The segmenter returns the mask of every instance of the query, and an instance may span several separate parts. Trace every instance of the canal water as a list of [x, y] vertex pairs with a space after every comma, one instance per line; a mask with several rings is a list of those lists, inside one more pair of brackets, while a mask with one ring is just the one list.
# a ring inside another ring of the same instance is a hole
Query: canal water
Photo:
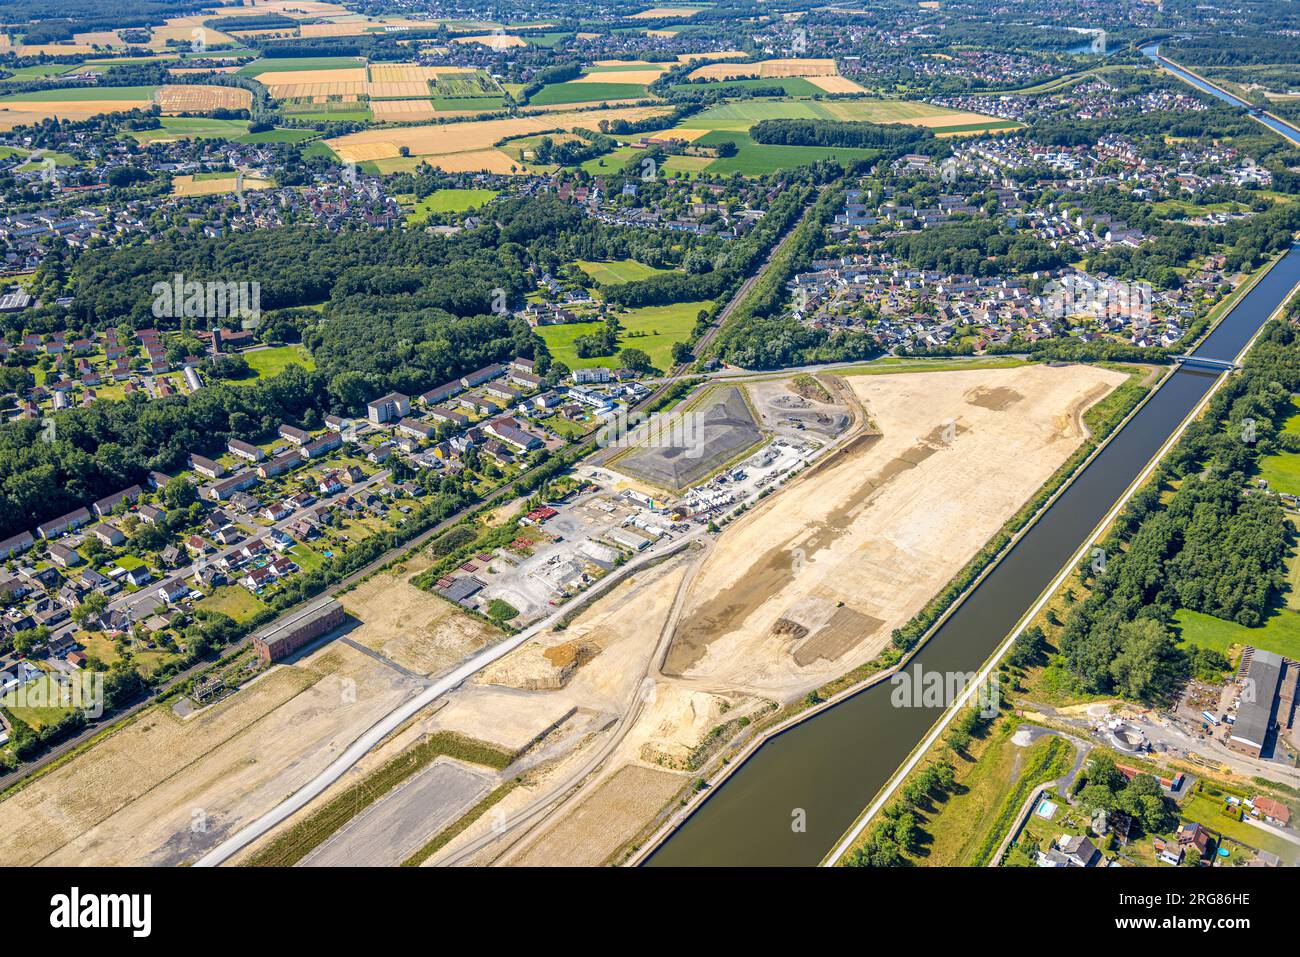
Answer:
[[[1144, 54], [1194, 87], [1232, 105], [1249, 109], [1253, 108], [1248, 102], [1210, 84], [1166, 60], [1159, 60], [1159, 44], [1153, 44], [1142, 48]], [[1300, 145], [1300, 130], [1260, 112], [1255, 118], [1294, 144]]]
[[[648, 866], [812, 866], [821, 861], [941, 715], [938, 709], [893, 707], [890, 684], [885, 682], [860, 693], [771, 739], [711, 794], [703, 804], [649, 859]], [[922, 648], [916, 660], [925, 671], [976, 672], [1215, 381], [1217, 373], [1183, 368], [1168, 379]], [[1232, 360], [1300, 280], [1300, 248], [1298, 244], [1247, 294], [1194, 353], [1200, 357]], [[792, 826], [797, 816], [807, 824], [802, 832]]]

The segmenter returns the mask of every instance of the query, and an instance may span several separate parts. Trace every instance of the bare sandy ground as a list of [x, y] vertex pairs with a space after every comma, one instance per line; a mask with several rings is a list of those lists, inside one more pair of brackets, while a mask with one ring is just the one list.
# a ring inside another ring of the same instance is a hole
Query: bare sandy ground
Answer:
[[418, 570], [410, 566], [397, 574], [378, 575], [339, 597], [346, 611], [363, 623], [347, 636], [418, 674], [435, 674], [452, 667], [482, 648], [501, 639], [504, 634], [486, 623], [462, 613], [453, 605], [410, 584], [409, 579]]
[[413, 681], [337, 641], [293, 665], [279, 667], [232, 697], [183, 721], [166, 708], [149, 709], [140, 719], [0, 804], [0, 860], [16, 865], [174, 865], [191, 861], [312, 778], [365, 729], [417, 690]]
[[624, 765], [614, 774], [606, 778], [558, 824], [545, 833], [511, 863], [521, 866], [601, 866], [640, 831], [643, 822], [660, 809], [681, 788], [682, 780], [679, 775], [635, 765]]
[[851, 377], [848, 381], [883, 435], [858, 439], [724, 533], [693, 583], [690, 602], [665, 664], [664, 672], [720, 687], [789, 699], [876, 656], [894, 628], [904, 623], [951, 578], [1084, 440], [1079, 413], [1125, 379], [1121, 373], [1086, 366], [1021, 368]]

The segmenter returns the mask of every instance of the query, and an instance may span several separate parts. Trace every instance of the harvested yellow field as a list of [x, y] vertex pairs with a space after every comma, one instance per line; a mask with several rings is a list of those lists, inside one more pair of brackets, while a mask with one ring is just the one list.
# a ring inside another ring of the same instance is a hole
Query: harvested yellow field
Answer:
[[739, 58], [745, 55], [742, 51], [731, 50], [729, 51], [723, 51], [705, 52], [685, 54], [678, 54], [677, 59], [678, 63], [686, 63], [692, 60], [723, 60]]
[[649, 69], [654, 68], [662, 70], [666, 68], [667, 64], [656, 64], [649, 61], [641, 60], [615, 59], [602, 59], [594, 62], [593, 67], [635, 67]]
[[600, 119], [633, 121], [664, 114], [666, 108], [652, 106], [581, 112], [574, 111], [510, 118], [413, 127], [400, 130], [369, 130], [330, 139], [327, 144], [345, 163], [399, 157], [403, 146], [414, 156], [438, 156], [491, 149], [495, 143], [507, 138], [579, 127], [595, 129]]
[[155, 99], [163, 113], [208, 112], [219, 109], [252, 109], [252, 92], [236, 87], [182, 84], [161, 86], [155, 95]]
[[365, 67], [345, 68], [335, 69], [309, 70], [297, 71], [274, 71], [262, 73], [256, 79], [270, 90], [279, 87], [320, 84], [332, 84], [349, 83], [364, 84], [368, 79]]
[[954, 111], [946, 113], [910, 117], [901, 122], [934, 128], [981, 123], [996, 123], [1005, 122], [996, 118], [972, 112], [960, 111]]
[[428, 99], [402, 99], [400, 100], [372, 100], [370, 106], [376, 121], [400, 122], [426, 121], [434, 119], [438, 114]]
[[367, 86], [366, 90], [370, 97], [377, 99], [406, 98], [416, 98], [429, 95], [429, 87], [427, 81], [399, 81], [397, 82], [370, 82]]
[[324, 102], [331, 97], [355, 98], [367, 92], [367, 84], [363, 82], [335, 82], [329, 83], [294, 84], [278, 86], [269, 91], [275, 99], [308, 99], [318, 102]]
[[357, 36], [364, 35], [368, 32], [369, 24], [362, 22], [347, 22], [343, 23], [326, 23], [302, 24], [298, 29], [301, 37], [307, 38], [350, 36]]
[[819, 76], [807, 77], [808, 81], [827, 93], [838, 94], [845, 94], [866, 93], [865, 89], [857, 83], [847, 78], [837, 75], [835, 76]]
[[793, 58], [760, 61], [756, 63], [710, 63], [695, 69], [690, 75], [690, 79], [712, 79], [716, 80], [754, 78], [771, 78], [836, 76], [838, 72], [834, 59]]
[[663, 131], [641, 134], [636, 138], [678, 140], [689, 143], [711, 132], [707, 129], [692, 129], [676, 128]]
[[571, 82], [578, 83], [625, 83], [649, 85], [660, 78], [663, 71], [656, 69], [649, 69], [645, 70], [625, 70], [588, 73]]
[[75, 34], [74, 39], [80, 43], [98, 45], [102, 47], [120, 47], [126, 45], [117, 31], [98, 31]]
[[[196, 180], [191, 174], [172, 177], [172, 195], [189, 197], [229, 193], [236, 192], [239, 184], [236, 175], [224, 177]], [[241, 187], [246, 190], [261, 190], [273, 188], [274, 182], [264, 178], [245, 176]]]
[[81, 100], [59, 101], [5, 101], [0, 109], [25, 117], [19, 122], [30, 123], [44, 118], [55, 117], [63, 119], [85, 119], [103, 114], [149, 108], [152, 104], [152, 100], [147, 98], [128, 100]]
[[510, 174], [516, 172], [524, 172], [520, 163], [500, 149], [485, 150], [447, 154], [428, 158], [429, 164], [450, 173], [467, 173], [483, 171], [499, 174]]
[[62, 43], [60, 44], [41, 44], [31, 45], [23, 44], [12, 48], [17, 56], [22, 57], [78, 55], [86, 55], [98, 52], [95, 47], [88, 44], [74, 43]]
[[452, 38], [454, 43], [475, 43], [484, 45], [494, 50], [503, 50], [508, 48], [525, 46], [526, 42], [518, 36], [503, 34], [487, 34]]
[[659, 19], [677, 17], [690, 17], [699, 13], [704, 8], [676, 7], [653, 7], [649, 9], [628, 17], [625, 19]]
[[369, 78], [372, 83], [427, 82], [443, 76], [460, 75], [477, 72], [473, 67], [438, 66], [433, 67], [410, 63], [372, 64], [369, 69]]
[[152, 27], [149, 48], [160, 53], [169, 50], [168, 41], [179, 42], [187, 48], [197, 39], [209, 45], [236, 44], [235, 38], [225, 33], [205, 26], [204, 21], [211, 18], [210, 14], [171, 18], [163, 26]]
[[339, 83], [366, 83], [368, 78], [364, 67], [333, 69], [293, 71], [275, 71], [262, 73], [256, 77], [257, 81], [270, 88], [299, 85]]

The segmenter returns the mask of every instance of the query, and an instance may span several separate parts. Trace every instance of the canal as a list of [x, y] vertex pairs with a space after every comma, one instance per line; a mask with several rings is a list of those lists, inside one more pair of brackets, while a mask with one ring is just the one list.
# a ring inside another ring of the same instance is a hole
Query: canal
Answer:
[[[1167, 59], [1160, 58], [1158, 44], [1153, 44], [1142, 48], [1142, 52], [1166, 70], [1174, 74], [1190, 85], [1227, 103], [1250, 110], [1253, 106], [1246, 101], [1208, 83]], [[1261, 112], [1253, 114], [1256, 119], [1294, 144], [1300, 145], [1300, 130]]]
[[[939, 718], [939, 709], [895, 708], [890, 701], [892, 686], [887, 681], [860, 693], [773, 738], [754, 753], [650, 856], [648, 866], [812, 866], [819, 863]], [[973, 672], [979, 669], [1217, 378], [1217, 374], [1188, 368], [1171, 375], [920, 650], [917, 660], [924, 670]], [[1300, 248], [1298, 244], [1246, 295], [1194, 353], [1204, 358], [1234, 359], [1300, 279]], [[804, 831], [791, 826], [798, 814], [806, 822]]]

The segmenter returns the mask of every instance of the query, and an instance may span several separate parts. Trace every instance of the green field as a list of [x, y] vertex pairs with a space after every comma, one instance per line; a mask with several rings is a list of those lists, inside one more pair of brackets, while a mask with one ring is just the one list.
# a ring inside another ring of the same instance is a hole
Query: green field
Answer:
[[1225, 652], [1232, 645], [1249, 645], [1295, 659], [1300, 657], [1300, 613], [1287, 608], [1277, 608], [1272, 611], [1262, 627], [1251, 628], [1187, 609], [1181, 609], [1174, 615], [1173, 624], [1180, 642]]
[[[277, 374], [293, 363], [310, 371], [315, 368], [314, 362], [303, 347], [295, 345], [282, 346], [249, 351], [240, 354], [252, 369], [258, 378], [270, 376]], [[254, 380], [249, 379], [242, 381], [249, 382]]]
[[247, 134], [249, 122], [244, 120], [178, 117], [164, 117], [159, 119], [161, 125], [158, 129], [130, 131], [123, 135], [128, 135], [142, 143], [146, 143], [185, 138], [204, 139], [236, 139]]
[[246, 133], [235, 138], [234, 142], [242, 144], [280, 143], [298, 143], [318, 135], [316, 130], [306, 129], [277, 128], [256, 133]]
[[[54, 724], [71, 713], [73, 709], [57, 706], [57, 701], [73, 699], [61, 698], [60, 687], [51, 676], [45, 675], [29, 682], [16, 691], [0, 699], [0, 704], [7, 706], [14, 716], [36, 731]], [[18, 706], [18, 702], [28, 702], [27, 706]], [[42, 705], [37, 702], [51, 702], [53, 705]]]
[[[1288, 452], [1279, 452], [1274, 454], [1261, 457], [1258, 461], [1256, 476], [1267, 480], [1269, 489], [1273, 491], [1296, 495], [1300, 495], [1300, 454]], [[1295, 431], [1297, 416], [1293, 415], [1283, 424], [1283, 431]]]
[[0, 80], [0, 82], [13, 83], [36, 79], [59, 76], [77, 69], [76, 64], [64, 64], [53, 63], [22, 67], [15, 67], [6, 71], [13, 75]]
[[357, 57], [335, 57], [269, 58], [256, 60], [240, 69], [236, 75], [256, 78], [260, 74], [271, 72], [294, 72], [333, 69], [358, 68], [365, 65], [365, 61]]
[[496, 190], [476, 188], [464, 189], [441, 189], [418, 202], [407, 218], [407, 225], [419, 225], [428, 220], [430, 214], [448, 212], [457, 213], [481, 207], [499, 194]]
[[[671, 348], [676, 341], [689, 341], [699, 311], [712, 309], [712, 301], [700, 301], [631, 310], [618, 316], [624, 328], [618, 348], [636, 348], [645, 351], [656, 368], [666, 370], [672, 367]], [[572, 344], [577, 337], [598, 333], [602, 326], [599, 321], [555, 326], [540, 326], [537, 331], [545, 341], [554, 359], [565, 364], [572, 369], [599, 366], [619, 368], [618, 354], [602, 357], [578, 358]]]
[[673, 272], [673, 270], [651, 267], [630, 259], [620, 260], [621, 261], [601, 262], [578, 260], [574, 263], [594, 281], [604, 285], [615, 285], [643, 279], [653, 276]]
[[770, 89], [774, 87], [780, 87], [786, 95], [795, 97], [814, 96], [826, 92], [803, 77], [787, 77], [785, 78], [760, 78], [711, 81], [707, 83], [689, 83], [675, 84], [672, 89], [683, 92], [704, 91], [722, 88], [755, 89]]
[[612, 172], [621, 170], [628, 161], [639, 155], [643, 155], [644, 151], [630, 146], [623, 146], [603, 156], [593, 158], [582, 163], [580, 168], [593, 175], [603, 172]]
[[529, 99], [529, 105], [549, 105], [606, 101], [611, 100], [644, 98], [647, 94], [647, 88], [642, 84], [607, 82], [567, 82], [547, 85]]
[[[825, 119], [882, 123], [905, 122], [916, 117], [955, 113], [945, 108], [929, 104], [903, 100], [855, 99], [830, 102], [803, 100], [783, 100], [763, 99], [724, 104], [689, 117], [681, 123], [681, 128], [717, 130], [745, 130], [757, 122], [767, 119]], [[981, 128], [1003, 121], [991, 120], [989, 124], [980, 124], [974, 128]]]
[[698, 146], [715, 146], [725, 141], [735, 142], [739, 150], [736, 155], [717, 159], [706, 167], [710, 173], [729, 173], [738, 172], [745, 175], [762, 175], [809, 164], [821, 160], [830, 159], [848, 162], [870, 159], [880, 154], [878, 150], [845, 147], [775, 146], [756, 143], [743, 131], [718, 131], [705, 134], [693, 143]]
[[92, 86], [94, 87], [66, 87], [13, 94], [0, 98], [0, 102], [42, 102], [136, 100], [151, 100], [158, 87], [154, 86], [140, 86], [106, 87]]
[[241, 586], [234, 585], [216, 587], [210, 594], [197, 602], [195, 607], [208, 611], [224, 613], [238, 622], [245, 621], [266, 610], [267, 606], [258, 598]]
[[433, 96], [431, 101], [434, 108], [441, 111], [468, 111], [472, 110], [490, 112], [505, 109], [505, 99], [500, 95], [486, 95], [484, 96]]
[[326, 104], [312, 104], [305, 108], [282, 105], [283, 111], [298, 119], [343, 122], [371, 122], [374, 116], [368, 108], [357, 109], [357, 104], [349, 103], [328, 103]]

